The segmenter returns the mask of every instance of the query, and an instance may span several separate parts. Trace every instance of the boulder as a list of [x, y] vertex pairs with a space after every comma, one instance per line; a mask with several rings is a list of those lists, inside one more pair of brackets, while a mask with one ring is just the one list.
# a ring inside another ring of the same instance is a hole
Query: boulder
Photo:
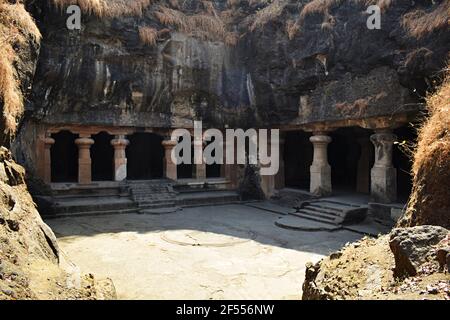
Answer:
[[425, 225], [408, 228], [398, 228], [393, 230], [390, 234], [390, 238], [389, 245], [391, 250], [394, 255], [395, 261], [394, 275], [397, 277], [410, 276], [415, 276], [418, 272], [418, 268], [424, 263], [433, 259], [436, 253], [434, 246], [446, 238], [449, 232], [447, 229], [437, 226]]

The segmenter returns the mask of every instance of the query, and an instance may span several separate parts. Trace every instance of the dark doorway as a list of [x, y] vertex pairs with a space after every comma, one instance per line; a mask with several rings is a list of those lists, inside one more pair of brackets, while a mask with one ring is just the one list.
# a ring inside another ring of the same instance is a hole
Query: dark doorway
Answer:
[[330, 134], [332, 141], [329, 145], [328, 150], [328, 157], [332, 170], [332, 185], [334, 190], [354, 192], [359, 191], [368, 193], [370, 189], [370, 170], [373, 165], [374, 158], [372, 151], [373, 147], [370, 143], [369, 136], [370, 131], [357, 127], [351, 127], [347, 128], [341, 128], [336, 130]]
[[[182, 163], [182, 164], [177, 165], [177, 175], [178, 179], [189, 179], [193, 178], [193, 172], [194, 168], [193, 164], [194, 156], [194, 149], [191, 143], [191, 163], [189, 164]], [[184, 138], [188, 138], [186, 137], [180, 136], [178, 140], [178, 142], [182, 142]], [[184, 154], [182, 149], [180, 152], [180, 157], [183, 157]]]
[[310, 168], [313, 158], [313, 148], [312, 144], [309, 140], [311, 134], [303, 131], [294, 131], [286, 133], [284, 149], [285, 180], [286, 187], [297, 188], [309, 190], [310, 186]]
[[92, 171], [92, 181], [109, 181], [113, 180], [113, 172], [114, 150], [113, 146], [111, 144], [112, 136], [105, 132], [102, 132], [91, 137], [94, 141], [94, 143], [91, 147]]
[[162, 143], [163, 138], [157, 134], [149, 133], [135, 133], [129, 137], [130, 143], [126, 150], [126, 153], [128, 161], [128, 180], [146, 180], [163, 178], [163, 168], [164, 150]]
[[[220, 178], [221, 176], [221, 164], [219, 164], [213, 163], [215, 164], [207, 165], [206, 166], [206, 178]], [[212, 137], [211, 141], [207, 141], [206, 144], [207, 145], [214, 142], [215, 141], [215, 137]], [[215, 149], [212, 153], [212, 156], [215, 157]]]
[[397, 142], [394, 146], [393, 151], [393, 164], [397, 171], [397, 188], [398, 200], [405, 203], [408, 199], [412, 189], [412, 177], [411, 173], [412, 167], [412, 151], [417, 141], [417, 132], [413, 124], [408, 124], [393, 131], [397, 136]]
[[51, 136], [55, 140], [55, 144], [51, 148], [51, 172], [52, 182], [78, 182], [78, 149], [75, 143], [75, 141], [79, 136], [68, 131], [62, 131]]

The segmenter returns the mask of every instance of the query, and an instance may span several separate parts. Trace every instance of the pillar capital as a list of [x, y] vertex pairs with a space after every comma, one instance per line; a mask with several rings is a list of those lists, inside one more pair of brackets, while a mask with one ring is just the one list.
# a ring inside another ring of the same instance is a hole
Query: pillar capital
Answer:
[[164, 148], [168, 148], [171, 149], [176, 146], [178, 142], [176, 140], [172, 140], [170, 139], [168, 140], [164, 140], [162, 141], [162, 145]]
[[331, 143], [332, 139], [331, 137], [326, 135], [321, 134], [319, 135], [314, 135], [310, 137], [310, 141], [314, 144], [327, 144]]
[[116, 136], [115, 138], [111, 140], [111, 145], [115, 148], [124, 148], [129, 145], [130, 141], [129, 140], [124, 137], [126, 136], [119, 135], [121, 136]]
[[94, 140], [89, 137], [80, 137], [75, 140], [75, 144], [79, 146], [80, 148], [84, 148], [84, 147], [88, 148], [92, 145], [94, 144]]
[[54, 143], [55, 145], [55, 139], [54, 139], [50, 137], [45, 137], [43, 138], [42, 139], [42, 140], [44, 144], [45, 147], [50, 148]]

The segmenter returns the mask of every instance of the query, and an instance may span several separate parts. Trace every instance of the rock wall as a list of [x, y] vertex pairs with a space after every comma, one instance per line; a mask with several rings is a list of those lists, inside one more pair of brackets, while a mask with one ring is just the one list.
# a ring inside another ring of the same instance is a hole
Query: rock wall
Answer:
[[55, 236], [51, 230], [42, 220], [28, 191], [25, 181], [25, 171], [22, 167], [15, 163], [9, 151], [1, 146], [0, 151], [0, 300], [7, 299], [115, 299], [114, 288], [110, 280], [97, 281], [92, 275], [86, 276], [79, 273], [73, 273], [60, 267], [60, 254]]
[[[29, 107], [33, 116], [42, 122], [166, 127], [189, 126], [192, 119], [200, 119], [212, 126], [237, 126], [298, 125], [314, 122], [356, 119], [417, 111], [420, 107], [420, 94], [424, 93], [435, 72], [442, 68], [449, 50], [448, 29], [439, 24], [417, 35], [412, 35], [405, 20], [422, 24], [428, 16], [448, 11], [448, 1], [438, 1], [434, 5], [427, 1], [390, 1], [382, 13], [382, 30], [369, 30], [366, 25], [367, 16], [364, 1], [328, 1], [325, 8], [314, 9], [315, 1], [237, 1], [214, 0], [207, 6], [198, 1], [156, 1], [145, 7], [140, 15], [130, 14], [98, 17], [93, 14], [82, 14], [82, 30], [68, 30], [65, 26], [68, 15], [55, 8], [50, 1], [38, 1], [31, 7], [45, 36], [33, 88], [33, 95]], [[235, 42], [208, 38], [209, 25], [195, 25], [189, 32], [161, 18], [161, 5], [184, 18], [200, 14], [220, 22], [226, 31], [236, 36]], [[154, 31], [154, 42], [149, 45], [140, 38], [140, 31], [144, 26]]]

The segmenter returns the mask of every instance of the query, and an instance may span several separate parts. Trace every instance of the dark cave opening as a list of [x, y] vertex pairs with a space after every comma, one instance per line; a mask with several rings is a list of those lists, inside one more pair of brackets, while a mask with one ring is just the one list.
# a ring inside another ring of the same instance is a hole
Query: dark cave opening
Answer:
[[157, 134], [149, 133], [143, 133], [139, 132], [129, 136], [130, 143], [126, 151], [128, 162], [127, 171], [128, 169], [128, 180], [144, 180], [159, 179], [163, 178], [163, 173], [164, 149], [162, 145], [163, 138]]
[[331, 169], [332, 182], [333, 190], [348, 192], [358, 192], [367, 194], [370, 193], [370, 174], [374, 161], [374, 149], [369, 137], [372, 131], [358, 127], [348, 127], [346, 128], [340, 128], [330, 133], [332, 140], [328, 147], [328, 158]]
[[313, 146], [309, 139], [312, 134], [302, 131], [292, 131], [286, 133], [284, 150], [285, 182], [286, 187], [309, 190], [310, 186], [310, 168], [313, 158]]
[[[213, 163], [215, 164], [207, 164], [206, 167], [206, 178], [220, 178], [221, 176], [221, 164]], [[206, 145], [210, 145], [209, 144], [214, 142], [215, 141], [215, 137], [212, 137], [211, 140], [206, 142]], [[216, 156], [216, 154], [215, 150], [210, 154], [214, 157]]]
[[68, 131], [61, 131], [55, 134], [52, 134], [52, 138], [55, 140], [55, 144], [51, 147], [51, 172], [52, 182], [78, 182], [78, 149], [75, 143], [75, 141], [79, 136]]
[[113, 136], [105, 132], [101, 132], [97, 134], [92, 136], [94, 143], [91, 147], [92, 173], [92, 181], [109, 181], [113, 180], [113, 169], [114, 153], [114, 149], [111, 143]]
[[412, 177], [411, 173], [412, 167], [412, 156], [411, 152], [413, 147], [417, 141], [417, 132], [412, 124], [407, 124], [393, 131], [397, 136], [397, 142], [394, 146], [393, 151], [393, 164], [397, 171], [397, 194], [399, 202], [407, 202], [412, 189]]
[[[193, 162], [194, 152], [194, 148], [191, 143], [191, 163], [189, 164], [184, 163], [177, 165], [177, 175], [178, 179], [189, 179], [193, 178], [194, 174], [193, 171], [195, 167], [194, 168]], [[181, 143], [185, 137], [182, 136], [177, 140]], [[181, 158], [182, 156], [183, 158], [184, 153], [182, 149], [179, 154]]]

